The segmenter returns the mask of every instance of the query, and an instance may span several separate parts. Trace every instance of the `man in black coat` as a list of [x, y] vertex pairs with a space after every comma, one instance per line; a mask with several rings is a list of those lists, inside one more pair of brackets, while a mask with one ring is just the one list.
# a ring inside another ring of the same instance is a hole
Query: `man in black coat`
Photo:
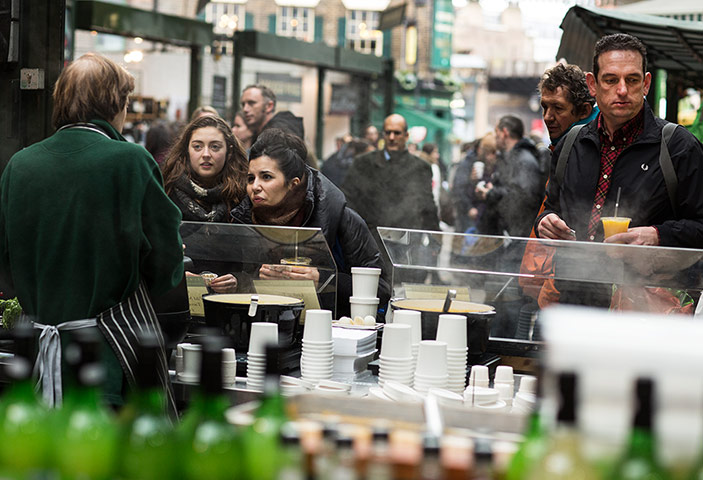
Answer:
[[[593, 69], [586, 77], [590, 92], [595, 96], [601, 114], [578, 133], [569, 155], [562, 183], [550, 181], [544, 213], [535, 221], [536, 231], [540, 237], [554, 239], [574, 239], [569, 229], [575, 229], [577, 240], [598, 241], [604, 239], [600, 217], [613, 215], [617, 194], [621, 190], [619, 215], [632, 218], [628, 231], [608, 238], [605, 242], [697, 248], [703, 247], [703, 196], [699, 193], [703, 180], [703, 149], [700, 142], [684, 128], [676, 128], [668, 144], [668, 149], [678, 182], [676, 193], [677, 213], [673, 211], [659, 162], [662, 131], [665, 121], [655, 118], [645, 99], [651, 84], [651, 74], [646, 71], [646, 48], [636, 37], [624, 34], [615, 34], [604, 37], [596, 44]], [[552, 175], [562, 147], [563, 141], [553, 152]]]
[[303, 119], [294, 115], [288, 111], [276, 112], [276, 95], [272, 90], [264, 85], [249, 85], [243, 90], [240, 102], [244, 117], [244, 120], [248, 127], [254, 134], [253, 143], [258, 135], [265, 129], [274, 128], [280, 129], [287, 133], [295, 135], [304, 140], [304, 132]]

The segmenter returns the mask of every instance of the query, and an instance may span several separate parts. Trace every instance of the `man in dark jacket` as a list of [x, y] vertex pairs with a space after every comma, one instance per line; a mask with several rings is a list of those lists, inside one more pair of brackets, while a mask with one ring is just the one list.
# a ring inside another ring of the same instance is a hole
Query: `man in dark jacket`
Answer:
[[304, 130], [303, 119], [294, 115], [288, 111], [276, 112], [276, 95], [272, 90], [264, 85], [249, 85], [244, 89], [240, 100], [245, 122], [250, 130], [254, 133], [253, 143], [258, 135], [265, 129], [274, 128], [280, 129], [287, 133], [295, 135], [304, 140]]
[[355, 158], [348, 172], [343, 186], [343, 190], [351, 207], [362, 216], [375, 236], [377, 226], [432, 230], [439, 230], [439, 222], [432, 194], [432, 172], [429, 164], [421, 159], [409, 153], [406, 147], [408, 133], [406, 120], [401, 115], [393, 114], [385, 118], [383, 135], [385, 140], [384, 149], [370, 152]]
[[[659, 163], [662, 129], [666, 122], [655, 117], [645, 99], [651, 83], [651, 74], [646, 71], [646, 49], [637, 38], [624, 34], [604, 36], [595, 46], [593, 72], [587, 74], [587, 83], [600, 108], [601, 114], [578, 133], [570, 153], [562, 184], [550, 180], [545, 211], [534, 223], [539, 237], [554, 239], [573, 239], [569, 229], [575, 230], [577, 240], [598, 241], [604, 239], [600, 216], [613, 216], [617, 193], [621, 190], [619, 215], [632, 218], [628, 232], [611, 236], [605, 241], [631, 244], [699, 248], [703, 247], [703, 195], [699, 194], [703, 181], [703, 149], [699, 141], [684, 128], [676, 128], [667, 146], [678, 181], [676, 194], [677, 214], [673, 211]], [[554, 150], [553, 159], [558, 159], [563, 143]], [[555, 165], [553, 160], [552, 173], [553, 178]]]
[[486, 210], [481, 217], [478, 227], [479, 233], [497, 235], [509, 234], [510, 236], [527, 237], [532, 226], [532, 220], [537, 214], [540, 204], [543, 185], [541, 180], [536, 148], [530, 140], [523, 137], [524, 125], [520, 119], [511, 115], [506, 115], [500, 119], [495, 129], [497, 147], [504, 153], [499, 160], [491, 181], [476, 187], [476, 197], [486, 201]]

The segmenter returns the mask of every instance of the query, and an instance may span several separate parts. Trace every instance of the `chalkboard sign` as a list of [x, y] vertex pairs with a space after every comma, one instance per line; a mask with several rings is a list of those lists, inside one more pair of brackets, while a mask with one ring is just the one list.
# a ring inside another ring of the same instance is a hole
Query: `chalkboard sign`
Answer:
[[341, 84], [332, 84], [332, 93], [329, 114], [340, 115], [351, 115], [355, 113], [358, 107], [359, 99], [359, 93], [357, 85]]
[[213, 106], [221, 115], [225, 113], [226, 107], [226, 88], [227, 78], [224, 76], [214, 75], [213, 78], [212, 97], [211, 101]]

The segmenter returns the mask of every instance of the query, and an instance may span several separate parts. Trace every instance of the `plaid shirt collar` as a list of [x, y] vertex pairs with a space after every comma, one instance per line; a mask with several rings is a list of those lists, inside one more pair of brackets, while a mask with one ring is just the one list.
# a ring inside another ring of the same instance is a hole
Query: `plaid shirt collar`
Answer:
[[597, 127], [602, 144], [613, 145], [619, 145], [626, 146], [632, 144], [642, 132], [644, 128], [644, 104], [638, 114], [628, 121], [621, 127], [613, 133], [612, 140], [605, 129], [605, 126], [602, 113], [599, 114]]

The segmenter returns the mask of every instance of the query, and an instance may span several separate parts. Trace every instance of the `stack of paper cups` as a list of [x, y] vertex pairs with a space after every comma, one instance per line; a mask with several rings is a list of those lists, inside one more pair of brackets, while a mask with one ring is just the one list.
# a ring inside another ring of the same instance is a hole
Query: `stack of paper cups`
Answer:
[[236, 379], [236, 370], [237, 364], [236, 359], [235, 350], [231, 348], [226, 348], [222, 350], [222, 359], [223, 363], [222, 367], [223, 385], [226, 386], [234, 386]]
[[410, 325], [395, 323], [385, 325], [383, 333], [380, 358], [379, 375], [379, 383], [382, 387], [386, 381], [394, 381], [408, 386], [412, 386], [414, 373], [412, 360], [411, 345], [412, 331]]
[[350, 306], [352, 318], [360, 317], [364, 318], [369, 315], [375, 317], [378, 309], [379, 298], [377, 296], [378, 285], [381, 272], [381, 268], [365, 267], [352, 267], [352, 297], [350, 297]]
[[405, 310], [396, 310], [393, 314], [393, 324], [406, 324], [411, 326], [411, 347], [413, 371], [414, 372], [416, 367], [420, 341], [421, 341], [421, 314], [419, 311]]
[[467, 341], [467, 325], [468, 321], [466, 316], [450, 314], [443, 314], [439, 316], [436, 340], [447, 343], [447, 368], [449, 377], [448, 380], [447, 389], [456, 393], [463, 393], [466, 381], [467, 357], [468, 352]]
[[334, 359], [333, 355], [332, 324], [332, 312], [329, 310], [307, 310], [306, 315], [302, 343], [301, 366], [301, 374], [303, 379], [314, 383], [332, 378]]
[[422, 340], [420, 344], [418, 355], [418, 360], [415, 372], [413, 385], [415, 390], [422, 393], [426, 393], [431, 388], [446, 388], [449, 376], [447, 369], [447, 345], [445, 342], [429, 340]]
[[266, 362], [266, 344], [278, 344], [278, 325], [274, 323], [262, 322], [253, 322], [251, 326], [249, 348], [247, 356], [247, 387], [259, 391], [263, 390]]
[[469, 386], [476, 387], [489, 387], [489, 371], [487, 366], [481, 365], [473, 365], [471, 368], [469, 380]]

